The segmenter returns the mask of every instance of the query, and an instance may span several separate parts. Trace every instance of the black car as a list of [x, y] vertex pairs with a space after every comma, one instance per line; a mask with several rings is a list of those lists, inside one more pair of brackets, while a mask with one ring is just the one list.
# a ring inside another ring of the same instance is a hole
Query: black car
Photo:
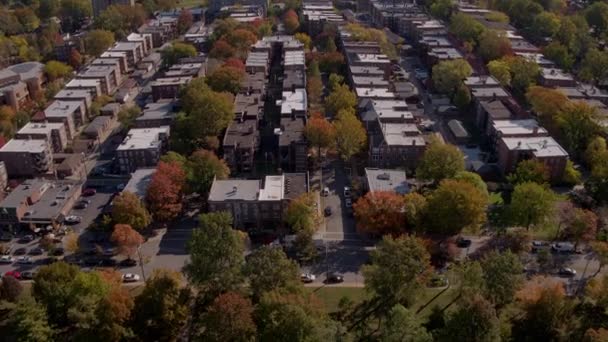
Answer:
[[64, 252], [64, 248], [58, 247], [59, 248], [55, 248], [52, 252], [51, 255], [56, 256], [60, 256], [64, 255], [65, 251]]
[[44, 251], [42, 248], [38, 247], [31, 249], [29, 252], [30, 255], [41, 255], [45, 252]]
[[332, 273], [331, 273], [327, 276], [326, 281], [328, 283], [341, 283], [344, 281], [343, 276], [338, 274]]
[[81, 209], [86, 209], [88, 206], [88, 204], [84, 202], [79, 202], [73, 207], [76, 209], [83, 210]]
[[472, 242], [470, 239], [460, 238], [457, 241], [457, 246], [460, 248], [467, 248], [471, 246]]
[[128, 258], [123, 260], [118, 264], [122, 267], [132, 267], [137, 265], [137, 264], [136, 260]]
[[34, 240], [34, 236], [32, 235], [24, 235], [19, 241], [19, 243], [28, 243], [33, 241]]
[[27, 253], [27, 249], [25, 248], [20, 248], [16, 249], [13, 253], [13, 255], [25, 255]]
[[115, 259], [102, 259], [99, 264], [100, 267], [116, 267], [118, 263]]
[[329, 206], [325, 208], [324, 211], [325, 216], [330, 216], [332, 215], [332, 211], [331, 206], [330, 208]]
[[90, 267], [97, 266], [100, 264], [101, 260], [97, 258], [88, 258], [83, 261], [83, 263], [84, 265]]
[[10, 242], [13, 238], [13, 236], [9, 234], [4, 234], [0, 235], [0, 241], [5, 242]]
[[97, 255], [99, 251], [96, 247], [92, 247], [92, 248], [85, 250], [83, 254], [89, 256]]
[[59, 261], [57, 260], [59, 259], [52, 257], [48, 257], [50, 258], [46, 258], [40, 261], [42, 265], [48, 265], [52, 264]]

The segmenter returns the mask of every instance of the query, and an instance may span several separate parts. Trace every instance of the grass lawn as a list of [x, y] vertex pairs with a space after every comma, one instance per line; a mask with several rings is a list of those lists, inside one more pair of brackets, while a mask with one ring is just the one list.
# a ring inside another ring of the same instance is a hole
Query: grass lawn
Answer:
[[207, 1], [205, 0], [180, 0], [178, 3], [178, 7], [190, 8], [199, 7], [203, 7], [207, 5]]
[[[323, 287], [319, 288], [308, 288], [306, 289], [315, 294], [325, 305], [327, 312], [333, 312], [338, 310], [338, 305], [341, 298], [346, 296], [352, 300], [355, 304], [359, 303], [365, 299], [367, 295], [364, 288], [342, 287]], [[454, 298], [454, 290], [451, 288], [442, 293], [442, 289], [432, 288], [427, 288], [421, 293], [413, 307], [413, 310], [417, 310], [429, 302], [433, 298], [437, 296], [433, 301], [421, 311], [420, 316], [425, 317], [429, 315], [434, 307], [438, 306], [442, 308], [451, 302]]]

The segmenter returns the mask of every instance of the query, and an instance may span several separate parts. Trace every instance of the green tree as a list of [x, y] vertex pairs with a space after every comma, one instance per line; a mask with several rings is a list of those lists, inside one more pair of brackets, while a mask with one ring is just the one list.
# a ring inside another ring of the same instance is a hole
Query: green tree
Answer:
[[291, 227], [294, 232], [307, 231], [314, 234], [317, 214], [314, 208], [315, 199], [311, 193], [305, 193], [291, 201], [285, 212], [284, 219], [288, 226]]
[[94, 56], [98, 56], [114, 44], [114, 33], [104, 30], [98, 30], [93, 30], [87, 33], [85, 40], [85, 44], [86, 50], [88, 54]]
[[463, 13], [455, 13], [450, 19], [449, 31], [462, 41], [470, 44], [474, 46], [478, 43], [481, 36], [485, 32], [485, 27], [478, 21], [471, 16], [467, 14]]
[[427, 148], [418, 164], [416, 171], [416, 177], [420, 179], [431, 180], [437, 183], [443, 179], [453, 177], [459, 172], [464, 170], [464, 156], [462, 153], [456, 146], [448, 144], [444, 144], [438, 141], [432, 141], [427, 147]]
[[492, 30], [486, 30], [481, 36], [479, 41], [478, 52], [485, 62], [496, 60], [512, 53], [510, 40], [503, 34]]
[[587, 51], [584, 58], [581, 63], [580, 68], [579, 74], [578, 74], [580, 78], [586, 81], [592, 81], [598, 84], [608, 79], [608, 53], [604, 51], [601, 51], [595, 48], [594, 48]]
[[297, 33], [294, 35], [295, 39], [296, 39], [303, 44], [304, 44], [304, 48], [307, 50], [311, 50], [312, 48], [312, 40], [310, 36], [305, 33]]
[[425, 197], [419, 193], [415, 192], [411, 192], [404, 196], [404, 211], [406, 219], [406, 224], [411, 227], [412, 231], [419, 232], [423, 230], [425, 221], [425, 215], [427, 208], [427, 201]]
[[175, 42], [169, 47], [164, 48], [161, 52], [164, 67], [165, 66], [170, 66], [177, 63], [180, 58], [193, 57], [197, 55], [196, 48], [192, 45], [187, 43]]
[[544, 184], [548, 182], [549, 178], [549, 173], [547, 169], [543, 163], [536, 160], [531, 159], [529, 160], [523, 160], [518, 163], [515, 171], [511, 174], [507, 176], [508, 181], [514, 185], [529, 182], [533, 182], [539, 184]]
[[560, 18], [556, 14], [548, 12], [542, 12], [535, 16], [532, 24], [531, 31], [535, 37], [541, 38], [550, 37], [554, 36], [558, 31], [560, 27]]
[[507, 57], [503, 58], [508, 63], [511, 74], [511, 86], [514, 90], [525, 93], [529, 86], [534, 83], [540, 73], [540, 68], [536, 62], [520, 56], [515, 57]]
[[466, 298], [456, 311], [449, 315], [445, 327], [440, 332], [438, 341], [465, 341], [492, 342], [500, 340], [500, 325], [494, 308], [490, 302], [477, 294], [472, 297]]
[[499, 60], [491, 60], [487, 65], [490, 74], [497, 79], [502, 86], [510, 86], [511, 82], [511, 74], [509, 66], [505, 61]]
[[91, 17], [92, 11], [92, 5], [90, 1], [82, 0], [61, 0], [60, 12], [62, 19], [62, 26], [72, 30], [80, 28], [82, 24], [86, 18]]
[[412, 305], [416, 295], [425, 284], [430, 271], [430, 257], [422, 241], [418, 238], [405, 235], [394, 239], [387, 234], [378, 244], [375, 250], [370, 253], [371, 264], [362, 266], [362, 272], [364, 276], [366, 290], [384, 303], [384, 307], [390, 308], [397, 303], [407, 306]]
[[527, 182], [516, 185], [513, 192], [510, 207], [511, 217], [514, 224], [521, 225], [528, 229], [532, 226], [540, 225], [546, 222], [547, 218], [551, 216], [553, 211], [555, 200], [555, 194], [549, 189], [536, 183], [531, 182]]
[[367, 134], [360, 120], [352, 113], [346, 111], [342, 111], [338, 113], [337, 121], [336, 119], [333, 124], [336, 132], [336, 146], [341, 158], [345, 161], [348, 161], [353, 156], [361, 151], [365, 147], [367, 139]]
[[461, 109], [465, 109], [470, 104], [472, 99], [470, 91], [466, 85], [462, 84], [457, 87], [455, 92], [453, 96], [453, 102], [457, 107]]
[[590, 27], [593, 28], [596, 35], [600, 36], [605, 33], [608, 28], [608, 4], [601, 2], [595, 2], [586, 8], [585, 12], [584, 10], [585, 17]]
[[465, 171], [459, 171], [453, 178], [453, 179], [467, 182], [471, 184], [477, 188], [482, 194], [489, 195], [488, 193], [487, 184], [483, 180], [479, 174], [473, 172]]
[[112, 219], [115, 223], [122, 224], [128, 224], [133, 228], [140, 231], [147, 227], [151, 222], [151, 217], [140, 198], [136, 195], [127, 191], [122, 191], [114, 200], [112, 208]]
[[328, 79], [328, 87], [330, 91], [337, 89], [337, 87], [343, 84], [344, 82], [344, 77], [338, 74], [334, 73], [331, 73]]
[[407, 309], [401, 305], [397, 304], [391, 310], [387, 319], [383, 321], [379, 328], [380, 340], [386, 342], [429, 342], [433, 341], [432, 335], [428, 333], [419, 318], [416, 317], [415, 313]]
[[186, 163], [187, 177], [190, 191], [199, 193], [200, 194], [207, 194], [211, 187], [214, 178], [221, 180], [222, 179], [226, 179], [230, 173], [230, 171], [224, 160], [219, 158], [211, 151], [201, 149], [194, 152], [188, 159]]
[[26, 7], [21, 8], [17, 8], [13, 11], [15, 15], [26, 32], [31, 32], [37, 29], [40, 25], [40, 20], [35, 13], [32, 8]]
[[219, 92], [230, 92], [234, 94], [238, 93], [241, 87], [241, 83], [245, 77], [245, 72], [236, 68], [227, 66], [222, 66], [214, 71], [206, 77], [206, 81], [212, 90]]
[[142, 111], [136, 104], [128, 107], [124, 107], [119, 111], [118, 116], [118, 120], [121, 124], [124, 129], [130, 129], [134, 127], [135, 121], [137, 117], [141, 115]]
[[244, 263], [244, 243], [243, 238], [238, 231], [232, 229], [232, 217], [228, 212], [206, 213], [200, 216], [199, 229], [194, 230], [191, 240], [187, 244], [187, 250], [191, 257], [189, 262], [185, 265], [184, 270], [189, 280], [199, 288], [203, 293], [216, 294], [239, 287], [242, 282], [242, 275], [241, 270]]
[[567, 47], [558, 42], [552, 42], [544, 47], [542, 51], [545, 56], [549, 59], [555, 62], [557, 66], [561, 68], [566, 70], [570, 70], [573, 66], [575, 62], [575, 58], [570, 53]]
[[253, 299], [260, 299], [265, 292], [275, 291], [290, 293], [297, 292], [302, 290], [302, 285], [299, 276], [299, 267], [295, 262], [289, 259], [281, 249], [267, 246], [260, 247], [248, 256], [244, 272], [249, 281], [250, 288], [253, 294]]
[[434, 0], [428, 3], [428, 5], [432, 16], [445, 20], [448, 20], [452, 14], [453, 9], [454, 5], [450, 0]]
[[481, 260], [481, 266], [483, 271], [484, 287], [484, 296], [497, 306], [501, 307], [511, 302], [514, 298], [516, 293], [522, 285], [523, 280], [522, 276], [523, 272], [523, 266], [517, 255], [508, 250], [503, 252], [492, 251]]
[[341, 110], [345, 109], [347, 110], [355, 107], [357, 103], [357, 99], [355, 94], [351, 91], [347, 85], [343, 84], [330, 91], [332, 92], [326, 97], [325, 101], [325, 105], [327, 112], [331, 113], [336, 114]]
[[486, 212], [488, 201], [487, 195], [482, 193], [476, 186], [467, 181], [449, 180], [449, 179], [441, 182], [438, 188], [432, 192], [427, 201], [427, 226], [430, 232], [447, 236], [452, 236], [457, 234], [466, 227], [476, 229], [486, 220]]
[[568, 150], [575, 155], [580, 155], [588, 145], [592, 138], [602, 131], [596, 120], [596, 108], [589, 105], [583, 102], [574, 102], [566, 104], [565, 108], [558, 114], [556, 121], [560, 130], [560, 134]]
[[434, 86], [439, 92], [452, 95], [461, 83], [472, 74], [472, 69], [468, 62], [462, 59], [456, 59], [454, 60], [442, 61], [435, 65], [432, 70], [432, 77]]
[[172, 272], [167, 270], [157, 269], [152, 276], [146, 282], [144, 289], [135, 299], [135, 304], [132, 312], [130, 325], [138, 339], [142, 341], [174, 341], [186, 322], [190, 314], [189, 309], [191, 297], [191, 293], [189, 289], [181, 285], [181, 275], [176, 272]]
[[54, 341], [54, 332], [48, 322], [47, 314], [44, 306], [38, 303], [31, 296], [23, 296], [17, 303], [8, 315], [8, 320], [5, 324], [10, 335], [15, 341], [34, 342], [47, 342]]

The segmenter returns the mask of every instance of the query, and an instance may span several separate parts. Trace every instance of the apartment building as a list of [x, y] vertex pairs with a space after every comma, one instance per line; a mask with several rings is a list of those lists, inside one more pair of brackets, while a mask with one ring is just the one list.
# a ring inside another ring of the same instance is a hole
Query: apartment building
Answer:
[[65, 101], [69, 101], [84, 102], [86, 115], [88, 114], [90, 107], [92, 103], [93, 96], [89, 90], [81, 89], [62, 89], [54, 96], [54, 100]]
[[113, 65], [92, 65], [88, 67], [83, 71], [76, 76], [76, 80], [98, 80], [100, 83], [101, 93], [107, 95], [112, 95], [116, 89], [122, 81], [122, 76], [120, 72], [120, 68], [118, 64]]
[[162, 154], [166, 149], [168, 142], [170, 131], [168, 126], [154, 128], [136, 128], [129, 130], [127, 136], [119, 146], [116, 151], [116, 155], [121, 173], [129, 173], [134, 171], [139, 168], [156, 166]]
[[366, 187], [369, 192], [393, 192], [400, 195], [404, 195], [410, 192], [410, 188], [407, 182], [406, 173], [404, 170], [394, 169], [365, 168], [365, 173]]
[[259, 144], [259, 132], [257, 128], [258, 120], [236, 120], [231, 123], [227, 129], [222, 142], [223, 152], [223, 158], [232, 171], [237, 173], [242, 172], [250, 172], [254, 167], [254, 156]]
[[91, 94], [91, 98], [94, 99], [98, 96], [103, 95], [102, 90], [101, 81], [97, 79], [73, 79], [64, 86], [64, 90], [86, 90]]
[[544, 164], [549, 173], [551, 181], [561, 181], [563, 177], [564, 172], [568, 158], [568, 154], [552, 137], [546, 136], [538, 137], [523, 137], [501, 138], [498, 143], [498, 163], [502, 172], [506, 175], [514, 171], [520, 161], [530, 159], [536, 160]]
[[87, 122], [85, 103], [84, 101], [65, 101], [55, 100], [44, 110], [43, 117], [39, 119], [33, 117], [32, 121], [45, 121], [53, 123], [60, 123], [64, 124], [68, 140], [70, 140], [76, 137], [78, 130]]
[[38, 139], [34, 140], [28, 139], [24, 140], [20, 139], [10, 139], [0, 150], [0, 161], [4, 162], [8, 176], [12, 178], [31, 177], [48, 173], [53, 170], [52, 151], [50, 144], [45, 139]]
[[51, 147], [53, 153], [57, 153], [64, 150], [68, 143], [68, 139], [65, 126], [63, 123], [40, 123], [30, 122], [24, 126], [15, 134], [14, 139], [29, 140], [45, 140]]
[[44, 71], [44, 64], [37, 62], [27, 62], [23, 63], [15, 64], [0, 70], [0, 105], [6, 105], [11, 107], [16, 111], [21, 109], [30, 100], [34, 99], [43, 94], [43, 88], [46, 82]]
[[135, 128], [151, 128], [165, 126], [172, 126], [176, 116], [175, 109], [176, 101], [171, 101], [164, 100], [147, 104], [140, 116], [135, 119]]
[[186, 77], [177, 77], [159, 78], [151, 82], [150, 86], [151, 86], [153, 101], [157, 101], [161, 99], [176, 99], [179, 95], [180, 90], [184, 87], [193, 79], [190, 75]]

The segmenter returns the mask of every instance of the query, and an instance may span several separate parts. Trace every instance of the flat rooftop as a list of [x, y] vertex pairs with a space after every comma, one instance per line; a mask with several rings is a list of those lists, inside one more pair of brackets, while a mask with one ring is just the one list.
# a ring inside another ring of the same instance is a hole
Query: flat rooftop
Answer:
[[45, 151], [49, 148], [47, 141], [43, 139], [11, 139], [4, 145], [0, 148], [0, 152], [13, 152], [11, 153], [20, 152], [24, 152], [37, 153], [41, 153]]
[[305, 65], [305, 55], [303, 50], [297, 50], [293, 51], [285, 51], [283, 56], [284, 60], [284, 65], [287, 66], [292, 66]]
[[245, 120], [241, 122], [235, 121], [231, 122], [226, 131], [223, 141], [223, 146], [227, 146], [243, 148], [255, 148], [258, 140], [257, 120]]
[[73, 79], [67, 83], [65, 87], [66, 88], [90, 88], [92, 87], [99, 88], [101, 83], [99, 80], [91, 79]]
[[305, 118], [296, 118], [294, 119], [285, 117], [280, 120], [281, 129], [281, 133], [279, 136], [279, 146], [288, 146], [294, 142], [300, 142], [304, 141]]
[[378, 75], [382, 76], [385, 74], [384, 70], [380, 69], [379, 67], [373, 66], [360, 66], [350, 65], [349, 68], [352, 75]]
[[568, 154], [552, 137], [547, 136], [543, 137], [525, 137], [503, 138], [501, 139], [510, 151], [532, 151], [535, 157], [567, 157]]
[[467, 77], [464, 81], [464, 84], [469, 87], [500, 87], [500, 83], [492, 76], [469, 76], [471, 77]]
[[357, 76], [355, 75], [351, 78], [353, 78], [353, 83], [357, 86], [383, 86], [387, 87], [389, 86], [389, 82], [384, 79], [383, 77], [379, 76]]
[[483, 88], [475, 87], [471, 89], [472, 96], [475, 98], [506, 98], [511, 96], [501, 87], [495, 87]]
[[256, 201], [260, 190], [260, 180], [247, 180], [235, 179], [219, 180], [215, 179], [209, 192], [208, 201], [212, 202], [235, 201]]
[[156, 168], [140, 168], [133, 172], [130, 179], [123, 190], [123, 192], [129, 192], [137, 195], [141, 200], [146, 196], [147, 190], [152, 179], [153, 174], [156, 172]]
[[391, 169], [365, 168], [366, 179], [370, 192], [394, 192], [398, 194], [404, 195], [410, 192], [409, 184], [407, 184], [405, 171], [401, 170]]
[[396, 98], [396, 94], [392, 92], [387, 88], [373, 88], [359, 87], [355, 87], [355, 91], [358, 98], [366, 98], [364, 97], [373, 98], [380, 98], [389, 99]]
[[426, 144], [426, 143], [423, 137], [415, 124], [397, 123], [382, 123], [381, 128], [385, 143], [390, 146], [403, 146], [410, 145], [417, 146], [415, 145], [422, 146]]
[[66, 202], [78, 192], [82, 188], [82, 183], [71, 181], [53, 181], [41, 179], [30, 179], [25, 181], [17, 187], [0, 203], [0, 207], [7, 208], [16, 208], [26, 203], [34, 193], [41, 193], [39, 200], [27, 206], [27, 212], [22, 219], [25, 221], [48, 220], [59, 215]]
[[158, 78], [150, 83], [151, 88], [152, 87], [156, 86], [177, 85], [184, 85], [188, 83], [192, 80], [192, 76], [187, 76], [185, 77], [168, 77]]
[[161, 143], [161, 136], [163, 135], [167, 137], [169, 136], [170, 128], [166, 126], [155, 128], [136, 128], [129, 130], [127, 136], [117, 148], [117, 151], [124, 150], [140, 150], [152, 148], [157, 148]]
[[512, 112], [504, 105], [502, 101], [498, 100], [491, 101], [479, 101], [480, 105], [492, 119], [496, 120], [497, 119], [507, 119], [512, 116]]
[[56, 94], [54, 98], [57, 99], [74, 99], [78, 100], [85, 99], [89, 99], [90, 101], [91, 95], [90, 91], [82, 89], [62, 89]]
[[274, 175], [270, 176], [266, 176], [264, 182], [264, 187], [260, 190], [258, 199], [261, 201], [281, 201], [284, 197], [284, 184], [285, 180], [283, 175]]
[[506, 136], [507, 135], [548, 135], [548, 131], [544, 128], [534, 119], [523, 119], [521, 120], [497, 120], [493, 121], [493, 127], [495, 131]]
[[281, 110], [281, 115], [284, 116], [290, 115], [294, 110], [299, 112], [307, 110], [307, 95], [305, 89], [296, 89], [293, 91], [282, 91], [282, 100], [280, 100]]
[[59, 122], [55, 123], [43, 123], [29, 122], [18, 131], [17, 134], [22, 134], [26, 135], [31, 134], [49, 134], [53, 130], [59, 130], [63, 128], [64, 124]]
[[563, 71], [563, 70], [556, 68], [541, 68], [541, 77], [542, 77], [547, 80], [557, 80], [570, 81], [574, 81], [574, 79], [572, 75]]
[[82, 108], [84, 102], [81, 100], [72, 100], [68, 101], [62, 100], [54, 100], [44, 111], [44, 115], [47, 117], [66, 117], [71, 115]]

